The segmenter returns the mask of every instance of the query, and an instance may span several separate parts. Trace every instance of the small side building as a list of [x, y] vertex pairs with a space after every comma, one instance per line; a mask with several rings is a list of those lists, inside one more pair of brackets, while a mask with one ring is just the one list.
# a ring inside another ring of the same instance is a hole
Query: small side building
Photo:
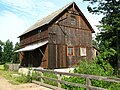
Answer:
[[80, 60], [85, 60], [85, 59], [89, 61], [92, 59], [92, 33], [94, 33], [94, 31], [90, 24], [81, 11], [74, 1], [71, 3], [70, 3], [58, 10], [49, 15], [38, 21], [21, 35], [19, 36], [20, 40], [20, 48], [22, 48], [16, 51], [20, 52], [20, 62], [21, 66], [26, 67], [30, 66], [35, 67], [52, 68], [56, 68], [73, 67], [78, 65]]
[[100, 50], [94, 46], [93, 45], [92, 52], [92, 59], [94, 59], [94, 61], [99, 54]]

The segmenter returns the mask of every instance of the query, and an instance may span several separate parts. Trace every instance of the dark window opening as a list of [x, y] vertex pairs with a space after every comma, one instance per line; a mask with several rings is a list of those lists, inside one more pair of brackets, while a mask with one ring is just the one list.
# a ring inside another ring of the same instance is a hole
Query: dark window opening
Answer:
[[41, 28], [39, 31], [38, 29], [38, 32], [42, 32]]
[[71, 16], [71, 25], [76, 25], [76, 20], [75, 16]]

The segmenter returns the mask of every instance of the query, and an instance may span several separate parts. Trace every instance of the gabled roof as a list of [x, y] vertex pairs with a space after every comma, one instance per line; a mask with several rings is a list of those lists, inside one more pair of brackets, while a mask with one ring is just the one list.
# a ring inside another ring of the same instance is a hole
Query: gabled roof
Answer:
[[92, 31], [93, 33], [94, 31], [92, 27], [88, 21], [83, 14], [76, 4], [75, 2], [72, 2], [68, 4], [67, 5], [60, 9], [45, 17], [40, 20], [39, 20], [32, 26], [28, 29], [21, 35], [19, 36], [21, 36], [36, 29], [45, 25], [49, 24], [49, 23], [53, 21], [51, 20], [53, 20], [59, 15], [63, 12], [69, 7], [74, 4], [76, 6], [80, 13], [84, 20], [85, 19], [86, 20], [89, 27]]

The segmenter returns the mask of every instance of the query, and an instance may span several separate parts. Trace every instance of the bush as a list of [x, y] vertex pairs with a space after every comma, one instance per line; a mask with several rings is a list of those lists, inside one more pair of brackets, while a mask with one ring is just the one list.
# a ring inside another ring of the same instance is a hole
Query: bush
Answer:
[[[77, 83], [84, 84], [86, 83], [86, 80], [84, 78], [72, 77], [73, 76], [69, 77], [65, 77], [65, 75], [62, 79], [65, 81]], [[70, 85], [66, 84], [62, 84], [62, 88], [69, 90], [85, 90], [85, 88], [82, 88]]]
[[[46, 79], [44, 81], [45, 83], [50, 85], [57, 86], [57, 82], [52, 80]], [[57, 75], [52, 73], [49, 73], [45, 72], [44, 75], [46, 77], [57, 79]]]
[[[40, 76], [41, 76], [40, 72], [33, 72], [32, 75], [32, 80], [41, 81]], [[50, 80], [48, 79], [44, 79], [44, 83], [55, 86], [57, 86], [57, 82], [55, 81]], [[55, 74], [45, 72], [43, 73], [45, 77], [53, 78], [57, 79], [57, 75]]]
[[[108, 76], [114, 77], [112, 76], [113, 74], [113, 69], [108, 63], [104, 62], [103, 61], [104, 65], [100, 65], [96, 63], [98, 61], [94, 62], [94, 61], [90, 63], [89, 63], [86, 61], [81, 61], [79, 66], [74, 69], [74, 73], [87, 74], [92, 75], [105, 76], [109, 77]], [[92, 87], [93, 86], [104, 88], [106, 88], [112, 90], [119, 90], [120, 86], [120, 83], [116, 83], [108, 82], [100, 80], [101, 81], [95, 80], [91, 80]], [[84, 78], [72, 77], [64, 77], [63, 79], [66, 81], [72, 82], [76, 83], [85, 84], [85, 80], [86, 81]], [[85, 88], [81, 88], [69, 85], [65, 85], [67, 84], [61, 86], [64, 88], [70, 90], [85, 90]]]
[[40, 77], [38, 77], [42, 75], [38, 72], [33, 72], [32, 75], [32, 80], [40, 81]]
[[91, 61], [93, 62], [89, 63], [86, 61], [81, 61], [79, 66], [78, 67], [74, 69], [74, 73], [88, 74], [92, 75], [105, 76], [112, 76], [113, 74], [113, 69], [110, 65], [110, 64], [104, 62], [103, 61], [104, 65], [102, 65], [95, 63], [98, 61], [94, 62], [96, 61]]
[[22, 75], [23, 76], [16, 77], [15, 80], [16, 81], [20, 83], [26, 83], [31, 82], [31, 78], [28, 74], [28, 76]]

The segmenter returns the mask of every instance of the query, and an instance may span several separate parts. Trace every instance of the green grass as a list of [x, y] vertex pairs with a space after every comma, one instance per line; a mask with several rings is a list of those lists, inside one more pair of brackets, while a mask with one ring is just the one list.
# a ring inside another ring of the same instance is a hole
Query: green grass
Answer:
[[13, 77], [12, 79], [12, 74], [16, 74], [17, 72], [10, 71], [2, 70], [0, 68], [0, 76], [1, 76], [7, 79], [10, 83], [15, 84], [16, 85], [21, 83], [17, 82]]
[[[32, 75], [32, 79], [34, 80], [41, 81], [41, 77], [40, 79], [41, 74], [38, 72], [34, 72]], [[43, 74], [45, 78], [46, 77], [56, 79], [57, 79], [57, 75], [56, 74], [44, 72]], [[57, 86], [57, 82], [53, 80], [45, 79], [44, 78], [44, 83], [55, 86]]]
[[0, 65], [0, 70], [4, 70], [4, 65]]
[[11, 84], [18, 85], [24, 83], [30, 82], [30, 77], [28, 76], [22, 75], [18, 77], [12, 77], [12, 74], [17, 74], [19, 73], [14, 71], [2, 70], [0, 68], [0, 76], [1, 76], [7, 79]]
[[[44, 83], [55, 86], [57, 86], [57, 82], [52, 80], [46, 79], [45, 78]], [[55, 79], [57, 79], [57, 75], [56, 74], [48, 73], [44, 73], [44, 76], [47, 77]]]

